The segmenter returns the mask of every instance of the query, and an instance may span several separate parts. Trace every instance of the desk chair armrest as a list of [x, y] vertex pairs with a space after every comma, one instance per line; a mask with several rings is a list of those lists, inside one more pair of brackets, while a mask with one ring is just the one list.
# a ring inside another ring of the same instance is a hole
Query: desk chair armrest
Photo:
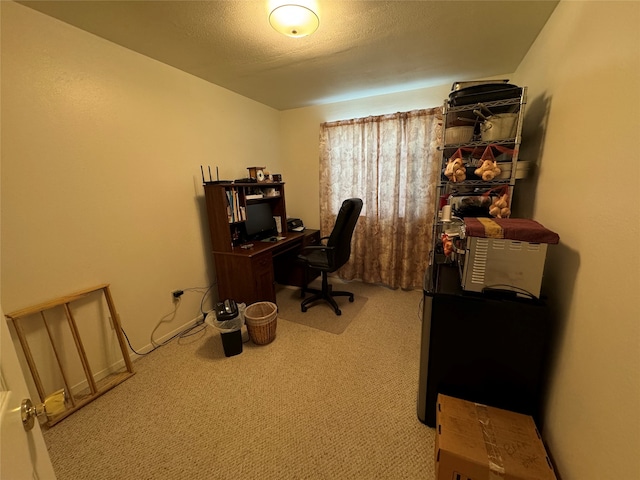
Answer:
[[317, 245], [308, 245], [304, 247], [303, 248], [299, 254], [303, 255], [308, 251], [315, 250], [319, 250], [326, 251], [330, 249], [334, 249], [334, 247], [326, 247], [328, 246], [322, 244], [322, 242], [328, 240], [330, 236], [324, 236], [326, 237], [321, 237], [319, 241], [321, 243]]
[[331, 251], [335, 250], [335, 247], [331, 247], [324, 245], [308, 245], [303, 248], [300, 255], [304, 255], [307, 251], [317, 250], [326, 251]]

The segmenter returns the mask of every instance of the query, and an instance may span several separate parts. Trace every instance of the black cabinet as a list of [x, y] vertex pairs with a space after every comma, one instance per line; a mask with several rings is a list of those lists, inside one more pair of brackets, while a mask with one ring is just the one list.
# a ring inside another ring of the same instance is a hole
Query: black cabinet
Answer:
[[457, 267], [442, 265], [438, 267], [434, 291], [425, 291], [420, 366], [418, 405], [418, 416], [421, 421], [434, 428], [435, 424], [437, 394], [440, 393], [533, 416], [537, 424], [541, 426], [541, 402], [543, 390], [550, 330], [548, 308], [544, 301], [462, 292]]

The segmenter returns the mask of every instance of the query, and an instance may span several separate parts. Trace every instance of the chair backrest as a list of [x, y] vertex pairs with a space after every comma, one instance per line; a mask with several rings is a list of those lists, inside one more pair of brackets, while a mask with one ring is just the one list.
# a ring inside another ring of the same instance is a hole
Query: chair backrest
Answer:
[[344, 201], [338, 213], [334, 227], [327, 241], [327, 247], [334, 247], [331, 251], [333, 255], [329, 254], [328, 261], [332, 271], [344, 265], [349, 259], [351, 252], [351, 242], [353, 233], [361, 211], [363, 204], [362, 200], [358, 198], [351, 198]]

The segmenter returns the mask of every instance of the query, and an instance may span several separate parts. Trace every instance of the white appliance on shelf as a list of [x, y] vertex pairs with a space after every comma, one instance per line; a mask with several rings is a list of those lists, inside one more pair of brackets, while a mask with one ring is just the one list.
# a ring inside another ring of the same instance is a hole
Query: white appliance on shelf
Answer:
[[464, 290], [476, 292], [481, 292], [486, 289], [498, 289], [530, 294], [537, 298], [540, 296], [541, 285], [547, 250], [547, 243], [533, 243], [515, 240], [475, 237], [467, 237], [465, 253], [462, 257], [461, 285]]

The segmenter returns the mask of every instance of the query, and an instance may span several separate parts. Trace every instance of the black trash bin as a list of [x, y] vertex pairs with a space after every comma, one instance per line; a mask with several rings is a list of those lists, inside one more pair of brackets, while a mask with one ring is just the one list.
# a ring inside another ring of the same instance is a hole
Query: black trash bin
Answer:
[[230, 357], [242, 353], [242, 319], [239, 315], [238, 307], [235, 301], [230, 298], [222, 302], [217, 303], [215, 308], [216, 316], [216, 327], [220, 330], [222, 343], [224, 351], [226, 357]]

